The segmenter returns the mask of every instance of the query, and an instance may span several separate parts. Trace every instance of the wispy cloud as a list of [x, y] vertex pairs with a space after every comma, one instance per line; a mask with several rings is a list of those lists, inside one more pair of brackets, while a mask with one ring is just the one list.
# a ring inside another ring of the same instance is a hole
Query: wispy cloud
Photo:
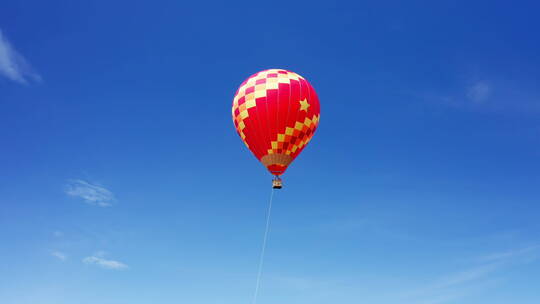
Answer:
[[445, 95], [441, 94], [427, 94], [425, 98], [435, 100], [439, 103], [457, 108], [470, 109], [484, 108], [494, 106], [493, 93], [493, 85], [487, 81], [482, 80], [480, 81], [476, 81], [468, 85], [461, 86], [460, 90], [453, 93]]
[[492, 89], [491, 85], [484, 81], [478, 81], [469, 87], [467, 91], [467, 97], [472, 101], [476, 103], [480, 103], [484, 102], [490, 97]]
[[113, 193], [104, 187], [96, 184], [92, 184], [83, 180], [70, 180], [66, 188], [66, 194], [74, 197], [78, 197], [84, 200], [86, 203], [103, 207], [107, 207], [112, 205], [115, 200]]
[[463, 110], [489, 112], [501, 112], [536, 113], [540, 111], [540, 96], [537, 88], [514, 81], [504, 80], [493, 80], [481, 79], [465, 84], [461, 84], [454, 91], [440, 92], [425, 92], [421, 94], [422, 98], [434, 103]]
[[129, 267], [125, 264], [121, 262], [114, 260], [105, 259], [105, 253], [103, 252], [99, 252], [91, 256], [87, 257], [85, 257], [82, 261], [86, 264], [93, 265], [97, 265], [103, 268], [117, 270], [123, 270], [128, 268]]
[[307, 290], [312, 289], [319, 288], [327, 284], [321, 280], [311, 277], [303, 276], [286, 276], [283, 275], [279, 276], [271, 277], [274, 284], [284, 287], [289, 288], [296, 290]]
[[503, 261], [513, 259], [522, 259], [525, 261], [530, 261], [538, 258], [538, 250], [540, 249], [540, 245], [534, 245], [526, 247], [505, 251], [492, 253], [479, 257], [478, 260], [482, 262], [492, 262]]
[[389, 238], [406, 241], [411, 241], [416, 239], [416, 237], [410, 233], [407, 233], [402, 227], [398, 227], [390, 220], [382, 218], [352, 218], [348, 217], [346, 218], [342, 218], [331, 220], [321, 223], [317, 223], [316, 229], [322, 230], [326, 233], [353, 233], [358, 236], [367, 235], [371, 236], [376, 235], [379, 237]]
[[51, 255], [56, 258], [62, 261], [66, 260], [67, 259], [67, 255], [65, 253], [58, 251], [55, 251], [51, 252]]
[[500, 268], [501, 265], [494, 263], [491, 264], [483, 265], [452, 274], [441, 278], [434, 284], [429, 287], [432, 289], [442, 289], [464, 284], [484, 277]]
[[502, 252], [496, 252], [484, 255], [474, 259], [476, 265], [462, 271], [442, 276], [425, 286], [406, 295], [409, 303], [432, 304], [444, 303], [456, 300], [482, 288], [491, 287], [494, 283], [498, 283], [500, 280], [496, 274], [500, 272], [505, 268], [513, 264], [524, 263], [529, 263], [535, 261], [538, 256], [539, 245], [536, 245]]
[[13, 81], [23, 84], [27, 84], [30, 80], [37, 81], [41, 81], [41, 76], [35, 72], [33, 70], [24, 57], [19, 53], [15, 49], [7, 39], [0, 29], [0, 75], [4, 76]]

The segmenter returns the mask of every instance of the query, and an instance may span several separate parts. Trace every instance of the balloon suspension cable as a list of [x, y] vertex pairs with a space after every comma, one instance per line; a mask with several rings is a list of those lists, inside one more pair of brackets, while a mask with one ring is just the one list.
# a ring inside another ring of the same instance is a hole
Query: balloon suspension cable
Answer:
[[259, 260], [258, 270], [254, 295], [252, 303], [255, 304], [257, 303], [258, 291], [259, 291], [260, 281], [262, 273], [263, 266], [266, 247], [268, 235], [269, 233], [271, 213], [272, 208], [272, 204], [274, 193], [274, 188], [272, 188], [268, 209], [267, 211], [266, 222], [265, 230], [263, 240], [261, 252]]

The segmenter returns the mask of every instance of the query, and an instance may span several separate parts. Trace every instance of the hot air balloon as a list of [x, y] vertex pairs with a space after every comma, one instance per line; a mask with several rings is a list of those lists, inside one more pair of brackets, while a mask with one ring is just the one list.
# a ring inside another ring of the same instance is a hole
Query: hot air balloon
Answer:
[[279, 189], [282, 185], [280, 177], [292, 162], [302, 151], [311, 139], [318, 126], [320, 117], [320, 107], [318, 98], [314, 89], [306, 79], [296, 73], [281, 69], [270, 69], [256, 73], [245, 80], [238, 89], [234, 97], [232, 107], [232, 116], [236, 130], [244, 143], [254, 155], [275, 177], [273, 181], [273, 187]]

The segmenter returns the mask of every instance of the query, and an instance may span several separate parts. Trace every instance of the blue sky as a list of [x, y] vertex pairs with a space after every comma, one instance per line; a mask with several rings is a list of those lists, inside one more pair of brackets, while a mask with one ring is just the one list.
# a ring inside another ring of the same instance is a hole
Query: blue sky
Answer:
[[321, 100], [321, 123], [313, 140], [284, 176], [285, 188], [276, 193], [269, 243], [259, 297], [259, 304], [282, 303], [458, 304], [538, 303], [540, 279], [540, 76], [539, 5], [532, 2], [474, 1], [264, 2], [97, 1], [7, 1], [0, 11], [0, 255], [0, 304], [27, 304], [250, 303], [253, 292], [271, 177], [242, 144], [233, 127], [230, 108], [236, 88], [247, 76], [266, 68], [289, 68], [310, 80]]

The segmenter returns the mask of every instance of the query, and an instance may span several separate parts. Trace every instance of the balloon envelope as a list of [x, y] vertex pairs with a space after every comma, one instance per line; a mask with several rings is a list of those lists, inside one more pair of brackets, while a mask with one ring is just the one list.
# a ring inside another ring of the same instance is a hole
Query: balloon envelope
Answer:
[[316, 92], [306, 79], [296, 73], [281, 69], [268, 69], [252, 75], [241, 84], [234, 97], [232, 108], [232, 116], [237, 132], [245, 144], [262, 164], [273, 174], [278, 176], [284, 173], [293, 160], [298, 156], [312, 138], [320, 120], [320, 106]]

